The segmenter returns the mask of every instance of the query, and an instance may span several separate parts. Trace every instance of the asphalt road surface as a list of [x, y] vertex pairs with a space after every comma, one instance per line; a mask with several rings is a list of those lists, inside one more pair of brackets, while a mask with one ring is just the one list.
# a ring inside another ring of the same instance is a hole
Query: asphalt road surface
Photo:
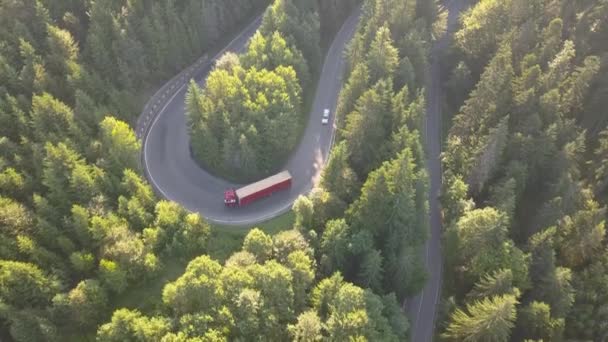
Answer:
[[[267, 220], [289, 210], [297, 197], [302, 194], [307, 194], [313, 187], [328, 156], [334, 137], [334, 112], [341, 87], [344, 68], [343, 52], [354, 33], [361, 13], [356, 11], [347, 20], [336, 36], [326, 56], [306, 129], [299, 144], [285, 166], [293, 178], [291, 190], [279, 192], [270, 197], [255, 202], [246, 207], [238, 208], [226, 208], [223, 203], [223, 191], [232, 187], [239, 188], [240, 184], [232, 184], [208, 173], [199, 167], [191, 157], [189, 150], [189, 137], [186, 124], [185, 109], [185, 96], [188, 84], [182, 86], [164, 105], [143, 136], [143, 165], [147, 176], [154, 188], [165, 198], [179, 203], [191, 211], [198, 212], [208, 220], [217, 223], [229, 225], [238, 225], [253, 224]], [[213, 60], [219, 58], [226, 51], [242, 52], [261, 23], [261, 17], [258, 17], [221, 52]], [[195, 76], [195, 80], [202, 85], [211, 68], [211, 63]], [[321, 119], [324, 108], [329, 108], [331, 112], [329, 125], [322, 125]]]
[[440, 242], [442, 233], [439, 200], [442, 177], [442, 169], [440, 160], [441, 146], [441, 92], [442, 76], [440, 70], [439, 57], [442, 52], [446, 52], [449, 47], [451, 34], [457, 24], [460, 11], [464, 8], [466, 0], [447, 0], [444, 5], [448, 11], [448, 27], [447, 34], [440, 38], [432, 48], [427, 103], [426, 132], [427, 162], [430, 179], [429, 207], [430, 211], [430, 227], [431, 231], [424, 250], [426, 267], [429, 277], [422, 292], [407, 302], [407, 307], [411, 323], [411, 341], [416, 342], [432, 341], [434, 336], [436, 314], [442, 285], [442, 255]]

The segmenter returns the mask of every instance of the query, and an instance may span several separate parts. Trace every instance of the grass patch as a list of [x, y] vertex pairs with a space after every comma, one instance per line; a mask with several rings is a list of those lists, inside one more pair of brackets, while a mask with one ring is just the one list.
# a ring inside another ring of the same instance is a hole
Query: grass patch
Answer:
[[234, 227], [236, 226], [213, 225], [207, 254], [214, 259], [223, 262], [235, 252], [241, 249], [244, 238], [252, 228], [256, 227], [262, 230], [268, 234], [273, 235], [281, 231], [292, 229], [295, 221], [295, 216], [292, 210], [275, 218], [259, 224], [246, 226]]
[[149, 313], [159, 311], [162, 300], [162, 290], [166, 284], [175, 280], [184, 273], [187, 263], [173, 258], [165, 258], [163, 268], [158, 276], [152, 279], [148, 280], [141, 284], [129, 287], [126, 291], [114, 298], [114, 304], [115, 308], [124, 308], [137, 309], [143, 312]]

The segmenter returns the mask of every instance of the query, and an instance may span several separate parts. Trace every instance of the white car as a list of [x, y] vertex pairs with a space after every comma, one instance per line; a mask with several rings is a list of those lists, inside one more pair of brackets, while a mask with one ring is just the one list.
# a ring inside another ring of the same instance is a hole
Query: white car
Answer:
[[325, 109], [323, 113], [322, 124], [325, 125], [329, 123], [329, 119], [330, 111], [329, 109]]

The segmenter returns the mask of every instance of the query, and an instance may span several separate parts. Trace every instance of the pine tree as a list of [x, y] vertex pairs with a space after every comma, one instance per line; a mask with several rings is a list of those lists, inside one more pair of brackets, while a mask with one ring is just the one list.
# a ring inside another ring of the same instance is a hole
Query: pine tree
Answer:
[[457, 340], [462, 340], [474, 342], [480, 341], [495, 342], [508, 341], [516, 318], [516, 306], [518, 302], [515, 296], [511, 295], [504, 295], [485, 299], [467, 305], [466, 312], [458, 309], [451, 315], [449, 324], [443, 336], [448, 339]]
[[391, 33], [388, 27], [384, 26], [378, 30], [372, 43], [371, 44], [367, 59], [370, 71], [370, 81], [373, 83], [383, 78], [392, 76], [397, 68], [399, 60], [398, 50], [393, 45], [391, 37]]
[[513, 275], [511, 269], [502, 269], [489, 274], [485, 275], [475, 286], [467, 296], [470, 298], [479, 300], [488, 297], [504, 295], [508, 294], [511, 295], [516, 295], [517, 291], [513, 286]]
[[342, 200], [347, 203], [351, 202], [355, 196], [355, 192], [358, 187], [358, 178], [348, 163], [349, 156], [347, 150], [346, 142], [343, 141], [333, 148], [328, 161], [323, 170], [320, 186], [333, 193]]

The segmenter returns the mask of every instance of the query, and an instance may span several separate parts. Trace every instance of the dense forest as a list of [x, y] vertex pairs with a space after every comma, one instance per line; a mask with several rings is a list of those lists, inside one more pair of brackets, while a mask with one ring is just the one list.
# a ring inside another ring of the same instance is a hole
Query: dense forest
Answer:
[[434, 8], [429, 8], [426, 1], [413, 2], [404, 0], [375, 0], [364, 2], [361, 20], [356, 33], [347, 50], [348, 74], [340, 96], [337, 111], [338, 139], [323, 172], [320, 184], [309, 196], [299, 198], [294, 205], [297, 228], [314, 241], [322, 274], [330, 275], [337, 271], [356, 284], [383, 294], [394, 294], [401, 303], [406, 296], [417, 293], [423, 286], [425, 279], [420, 250], [428, 235], [428, 179], [425, 167], [425, 157], [420, 135], [425, 111], [424, 87], [430, 29], [435, 13]]
[[188, 213], [176, 204], [158, 200], [139, 172], [140, 143], [127, 123], [135, 120], [147, 91], [197, 58], [237, 25], [248, 21], [265, 3], [261, 1], [178, 1], [26, 1], [2, 1], [0, 8], [0, 313], [2, 340], [33, 341], [84, 339], [86, 335], [94, 335], [98, 324], [108, 318], [115, 296], [144, 284], [163, 270], [163, 260], [169, 257], [189, 259], [204, 252], [210, 228], [198, 215]]
[[[153, 89], [255, 17], [267, 3], [263, 1], [184, 0], [180, 1], [115, 0], [79, 1], [24, 0], [0, 3], [0, 300], [0, 339], [10, 341], [217, 341], [245, 339], [257, 335], [262, 340], [316, 340], [320, 338], [401, 341], [407, 339], [408, 324], [388, 281], [379, 286], [379, 278], [359, 277], [359, 287], [347, 281], [356, 280], [343, 255], [322, 254], [320, 241], [314, 238], [312, 215], [306, 216], [305, 208], [298, 211], [297, 229], [271, 236], [254, 229], [246, 236], [242, 249], [223, 263], [205, 256], [214, 227], [175, 203], [159, 200], [139, 172], [140, 144], [130, 126]], [[327, 1], [300, 19], [311, 22], [310, 30], [326, 30], [321, 40], [308, 39], [309, 32], [292, 32], [291, 10], [304, 2], [276, 1], [265, 13], [264, 25], [242, 57], [228, 55], [220, 62], [229, 82], [228, 70], [250, 70], [251, 85], [267, 89], [277, 78], [290, 78], [289, 89], [297, 100], [310, 89], [322, 56], [322, 49], [352, 9], [353, 1]], [[158, 305], [147, 311], [117, 307], [119, 296], [139, 291], [173, 266], [172, 260], [190, 261], [184, 274], [165, 285]], [[333, 233], [351, 235], [347, 222], [367, 237], [365, 224], [366, 200], [362, 197], [348, 214], [348, 221], [338, 219], [344, 212], [345, 204], [357, 198], [359, 183], [355, 181], [347, 190], [351, 195], [334, 213]], [[396, 177], [409, 168], [418, 171], [407, 186], [423, 188], [424, 175], [413, 161], [421, 159], [421, 151], [386, 154], [395, 160], [378, 169], [376, 178]], [[383, 258], [379, 250], [364, 251], [370, 264]], [[274, 55], [292, 59], [267, 59], [259, 56], [280, 48]], [[340, 241], [325, 233], [325, 248]], [[392, 202], [404, 189], [391, 185]], [[425, 207], [418, 196], [407, 200], [413, 206]], [[366, 4], [367, 22], [374, 14], [372, 3]], [[409, 105], [410, 97], [402, 95], [403, 106]], [[402, 146], [416, 143], [413, 137]], [[391, 229], [400, 227], [396, 220]]]
[[492, 341], [557, 341], [568, 340], [603, 341], [608, 338], [608, 253], [605, 236], [606, 206], [608, 202], [608, 130], [606, 69], [608, 65], [608, 2], [604, 0], [584, 1], [554, 0], [471, 0], [471, 7], [463, 15], [450, 52], [444, 56], [444, 69], [450, 75], [445, 84], [447, 109], [457, 114], [452, 117], [443, 155], [444, 177], [443, 203], [445, 232], [445, 268], [443, 324], [440, 329], [443, 340]]
[[[442, 17], [432, 0], [273, 0], [10, 0], [0, 2], [0, 339], [8, 341], [111, 341], [408, 341], [409, 324], [401, 309], [404, 299], [421, 291], [426, 279], [421, 252], [428, 235], [428, 178], [423, 140], [429, 57]], [[608, 338], [608, 252], [605, 234], [608, 200], [608, 80], [608, 0], [469, 0], [449, 50], [441, 51], [445, 132], [442, 194], [444, 270], [441, 310], [436, 339], [448, 341], [602, 341]], [[276, 169], [289, 156], [305, 123], [326, 48], [343, 22], [361, 4], [361, 19], [345, 53], [347, 67], [336, 110], [337, 139], [315, 190], [293, 203], [294, 226], [273, 235], [254, 228], [223, 258], [211, 258], [212, 238], [222, 230], [173, 202], [159, 199], [140, 172], [140, 144], [131, 127], [147, 98], [165, 81], [206, 53], [215, 51], [238, 30], [263, 12], [262, 25], [244, 52], [220, 57], [202, 88], [192, 81], [186, 101], [193, 153], [207, 169], [237, 179], [253, 179]], [[147, 299], [152, 305], [127, 305], [125, 299], [153, 284], [161, 287]]]
[[376, 341], [402, 341], [407, 338], [407, 321], [394, 297], [376, 295], [370, 290], [359, 287], [347, 282], [338, 272], [324, 279], [317, 278], [314, 252], [304, 237], [296, 230], [284, 231], [272, 237], [257, 229], [252, 229], [246, 237], [242, 249], [227, 259], [224, 265], [204, 255], [190, 261], [184, 274], [173, 282], [167, 284], [162, 291], [163, 315], [145, 316], [136, 310], [122, 309], [115, 311], [110, 321], [99, 328], [97, 335], [98, 341], [224, 341], [247, 340], [272, 341], [318, 341], [324, 336], [337, 341], [352, 339]]

